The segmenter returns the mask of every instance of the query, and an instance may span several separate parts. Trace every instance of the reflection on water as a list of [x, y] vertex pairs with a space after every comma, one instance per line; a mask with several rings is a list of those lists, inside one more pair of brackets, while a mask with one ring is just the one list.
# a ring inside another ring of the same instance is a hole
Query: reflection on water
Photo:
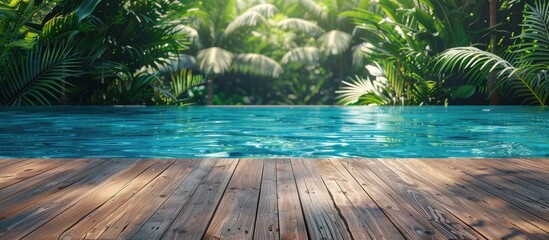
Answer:
[[549, 110], [537, 107], [301, 107], [196, 107], [178, 108], [158, 107], [136, 108], [104, 107], [49, 107], [45, 108], [0, 108], [0, 157], [228, 157], [232, 158], [247, 157], [469, 157], [540, 157], [549, 156], [549, 130], [545, 127], [549, 121]]

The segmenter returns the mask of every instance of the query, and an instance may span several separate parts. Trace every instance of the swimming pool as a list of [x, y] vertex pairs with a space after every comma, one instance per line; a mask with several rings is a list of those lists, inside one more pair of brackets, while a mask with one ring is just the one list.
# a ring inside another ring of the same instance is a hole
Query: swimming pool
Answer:
[[138, 158], [146, 157], [159, 158], [228, 157], [232, 158], [249, 157], [302, 157], [313, 158], [336, 157], [398, 157], [431, 158], [468, 157], [498, 158], [523, 157], [549, 157], [549, 109], [537, 107], [476, 107], [472, 106], [434, 107], [184, 107], [79, 107], [40, 107], [0, 108], [0, 157], [95, 158], [119, 157]]

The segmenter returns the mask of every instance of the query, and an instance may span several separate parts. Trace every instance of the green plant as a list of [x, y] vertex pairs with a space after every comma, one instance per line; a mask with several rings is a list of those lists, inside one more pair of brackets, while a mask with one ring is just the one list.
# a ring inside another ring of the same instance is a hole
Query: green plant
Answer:
[[239, 53], [233, 52], [235, 47], [229, 43], [235, 38], [239, 38], [243, 34], [247, 36], [243, 30], [238, 35], [236, 30], [241, 30], [258, 26], [260, 24], [267, 24], [267, 18], [272, 17], [278, 10], [274, 5], [267, 3], [255, 4], [247, 7], [239, 13], [236, 5], [236, 1], [232, 0], [222, 1], [214, 0], [202, 1], [198, 8], [191, 12], [193, 21], [185, 27], [185, 31], [195, 34], [197, 40], [195, 46], [197, 50], [194, 55], [199, 68], [207, 78], [208, 92], [208, 104], [212, 104], [214, 99], [213, 92], [215, 80], [230, 72], [235, 72], [259, 76], [277, 77], [284, 71], [278, 62], [265, 55], [257, 53]]
[[2, 13], [0, 17], [0, 104], [13, 106], [18, 105], [30, 105], [41, 104], [46, 105], [60, 101], [59, 97], [65, 94], [68, 78], [80, 76], [83, 60], [81, 53], [74, 48], [74, 35], [64, 35], [68, 22], [74, 23], [88, 17], [93, 9], [92, 1], [83, 1], [72, 10], [69, 14], [45, 20], [43, 24], [35, 24], [36, 16], [42, 15], [49, 5], [49, 1], [22, 1], [12, 0], [8, 6], [2, 5]]
[[468, 13], [459, 10], [454, 1], [435, 1], [423, 0], [418, 3], [404, 0], [380, 0], [378, 4], [370, 6], [370, 9], [359, 9], [343, 13], [343, 16], [353, 18], [359, 35], [365, 43], [355, 47], [356, 52], [353, 56], [355, 63], [366, 63], [369, 77], [359, 77], [351, 82], [345, 82], [343, 87], [339, 91], [341, 104], [374, 104], [378, 105], [395, 104], [415, 105], [432, 104], [446, 104], [450, 92], [444, 81], [431, 71], [433, 56], [447, 47], [468, 43], [468, 38], [465, 33], [463, 20]]
[[437, 59], [441, 72], [458, 69], [465, 73], [466, 77], [470, 78], [470, 84], [478, 86], [484, 86], [489, 72], [494, 72], [497, 78], [496, 89], [513, 99], [519, 100], [526, 104], [547, 105], [549, 96], [549, 79], [548, 75], [549, 67], [549, 3], [540, 0], [536, 0], [533, 5], [528, 5], [524, 12], [524, 21], [522, 25], [522, 33], [515, 37], [516, 43], [506, 48], [501, 56], [473, 47], [452, 48], [442, 53]]

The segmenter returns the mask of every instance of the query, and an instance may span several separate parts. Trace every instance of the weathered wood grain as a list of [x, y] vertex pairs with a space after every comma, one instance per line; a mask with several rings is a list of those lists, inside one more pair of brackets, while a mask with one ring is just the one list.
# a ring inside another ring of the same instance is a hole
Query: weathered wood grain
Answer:
[[165, 232], [184, 208], [185, 208], [191, 198], [217, 162], [215, 159], [203, 159], [191, 173], [167, 198], [163, 203], [137, 231], [132, 238], [135, 239], [160, 239]]
[[319, 170], [326, 185], [333, 197], [336, 205], [345, 219], [349, 227], [351, 233], [355, 239], [405, 239], [402, 235], [380, 208], [362, 188], [344, 167], [339, 160], [335, 159], [329, 160], [319, 160], [314, 162]]
[[549, 239], [549, 159], [200, 159], [4, 159], [0, 159], [0, 201], [0, 239], [260, 239], [523, 239]]
[[303, 216], [293, 170], [289, 159], [277, 159], [277, 190], [278, 198], [279, 220], [280, 239], [308, 239], [304, 216]]
[[0, 169], [17, 163], [21, 163], [30, 159], [25, 158], [0, 158]]
[[87, 162], [97, 162], [97, 160], [91, 159], [76, 159], [74, 160], [69, 160], [64, 163], [60, 165], [58, 164], [52, 169], [41, 173], [35, 176], [0, 190], [0, 200], [4, 199], [20, 192], [25, 191], [30, 191], [30, 188], [40, 185], [44, 184], [46, 182], [54, 181], [58, 178], [62, 177], [62, 175], [65, 175]]
[[266, 160], [263, 164], [262, 176], [260, 192], [260, 195], [256, 217], [256, 223], [255, 227], [254, 238], [269, 240], [279, 240], [279, 226], [278, 205], [276, 165], [276, 160]]
[[220, 159], [209, 173], [207, 178], [203, 181], [191, 198], [189, 202], [176, 218], [161, 239], [202, 239], [223, 194], [233, 173], [235, 168], [239, 161], [236, 159]]
[[186, 161], [177, 161], [167, 169], [159, 176], [145, 186], [126, 203], [110, 215], [96, 226], [86, 235], [82, 238], [117, 239], [126, 239], [135, 234], [144, 223], [162, 204], [168, 195], [172, 193], [177, 186], [187, 177], [196, 162], [191, 159]]
[[256, 214], [261, 183], [261, 178], [263, 166], [263, 161], [255, 159], [241, 159], [224, 194], [213, 218], [206, 232], [204, 239], [252, 239], [254, 231]]
[[339, 212], [334, 204], [329, 192], [327, 188], [314, 165], [307, 159], [292, 159], [291, 161], [295, 176], [295, 180], [297, 184], [299, 195], [307, 226], [309, 237], [313, 239], [351, 239], [351, 236], [346, 226], [345, 222], [340, 216]]
[[[417, 160], [411, 159], [399, 162], [382, 159], [383, 163], [393, 169], [400, 169], [400, 174], [410, 174], [418, 179], [423, 179], [422, 184], [429, 184], [433, 190], [433, 195], [442, 201], [448, 201], [452, 204], [446, 204], [445, 207], [451, 209], [451, 212], [490, 239], [497, 238], [508, 238], [515, 235], [523, 236], [524, 238], [539, 239], [536, 235], [540, 230], [534, 226], [527, 222], [520, 221], [516, 222], [506, 220], [515, 218], [515, 216], [506, 212], [501, 206], [508, 206], [493, 203], [497, 200], [491, 198], [488, 194], [479, 193], [473, 186], [462, 184], [461, 180], [456, 178], [452, 178], [447, 174], [446, 170], [433, 167], [437, 162], [433, 162], [429, 164], [421, 164]], [[485, 209], [489, 211], [479, 211], [479, 209]]]
[[131, 179], [129, 175], [120, 182], [113, 182], [95, 191], [65, 210], [60, 214], [50, 220], [35, 230], [26, 237], [35, 238], [53, 239], [58, 237], [66, 230], [77, 223], [85, 224], [86, 221], [79, 221], [82, 217], [82, 213], [88, 216], [86, 220], [93, 218], [89, 214], [105, 205], [109, 200], [118, 201], [113, 197], [119, 194], [123, 195], [126, 189], [130, 191], [135, 191], [135, 185], [143, 185], [148, 183], [162, 172], [174, 162], [172, 161], [157, 161], [147, 169], [135, 168], [135, 178]]
[[[423, 210], [427, 204], [433, 209], [433, 205], [424, 200], [424, 197], [417, 197], [417, 190], [400, 184], [392, 184], [398, 180], [398, 176], [391, 174], [391, 180], [388, 185], [368, 168], [367, 162], [377, 161], [374, 159], [367, 159], [363, 161], [342, 160], [342, 163], [355, 179], [391, 220], [392, 222], [407, 239], [461, 239], [467, 236], [470, 238], [475, 238], [475, 231], [469, 228], [467, 232], [458, 231], [456, 230], [467, 228], [467, 226], [461, 226], [458, 228], [451, 226], [450, 221], [436, 221], [441, 217], [429, 215], [432, 211], [427, 211], [419, 212], [413, 207], [419, 207]], [[402, 193], [402, 196], [397, 193], [390, 186], [400, 185], [395, 187], [398, 191]]]

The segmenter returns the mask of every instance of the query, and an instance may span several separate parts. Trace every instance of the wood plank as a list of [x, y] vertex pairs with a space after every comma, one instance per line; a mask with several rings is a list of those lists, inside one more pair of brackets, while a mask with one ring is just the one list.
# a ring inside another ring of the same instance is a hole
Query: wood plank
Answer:
[[40, 184], [54, 180], [66, 174], [76, 168], [90, 161], [96, 161], [98, 160], [84, 159], [74, 159], [72, 160], [67, 160], [61, 165], [30, 178], [0, 190], [0, 200], [4, 199], [18, 193], [22, 191], [29, 191], [33, 187]]
[[0, 189], [4, 188], [20, 181], [38, 174], [40, 170], [40, 166], [45, 164], [47, 165], [42, 167], [47, 167], [52, 165], [52, 162], [39, 159], [28, 159], [28, 160], [15, 163], [8, 166], [0, 170]]
[[321, 177], [318, 173], [318, 169], [315, 168], [311, 161], [319, 161], [310, 159], [292, 159], [291, 161], [295, 176], [298, 191], [307, 226], [309, 237], [313, 239], [352, 239], [344, 221], [340, 216], [339, 212], [334, 204], [329, 192]]
[[29, 160], [28, 158], [0, 158], [0, 172], [2, 167], [3, 168], [19, 162], [21, 162]]
[[203, 181], [191, 198], [190, 201], [179, 214], [165, 233], [162, 239], [202, 239], [210, 221], [215, 211], [239, 160], [237, 159], [220, 159], [209, 173], [207, 178]]
[[529, 169], [538, 169], [545, 172], [549, 171], [549, 158], [515, 158], [511, 160], [515, 163], [517, 163], [523, 165]]
[[334, 198], [336, 204], [348, 224], [352, 234], [355, 239], [364, 239], [368, 238], [375, 239], [405, 239], [395, 226], [391, 222], [379, 207], [364, 190], [354, 179], [341, 163], [338, 159], [331, 159], [329, 160], [319, 160], [315, 162], [322, 175], [325, 183]]
[[485, 190], [497, 196], [510, 202], [523, 209], [541, 217], [549, 221], [549, 207], [545, 200], [544, 193], [539, 193], [533, 192], [527, 187], [517, 183], [512, 178], [510, 182], [495, 176], [505, 175], [507, 171], [503, 172], [496, 171], [492, 168], [478, 165], [475, 160], [463, 160], [459, 161], [453, 160], [449, 160], [452, 170], [456, 170], [460, 173], [465, 174], [471, 179], [475, 179], [475, 181], [481, 181], [488, 185]]
[[[132, 195], [154, 179], [173, 163], [173, 161], [158, 161], [135, 177], [126, 185], [119, 187], [115, 187], [114, 183], [108, 184], [109, 188], [104, 188], [90, 194], [85, 198], [79, 201], [40, 227], [35, 230], [30, 234], [25, 237], [30, 238], [56, 239], [68, 229], [75, 225], [93, 227], [85, 223], [91, 223], [100, 219], [100, 217], [105, 217], [105, 212], [112, 212], [113, 204], [122, 204], [127, 200], [128, 195]], [[131, 214], [137, 214], [137, 211], [132, 211]], [[145, 207], [136, 203], [135, 206]], [[118, 197], [119, 194], [123, 197]], [[82, 235], [76, 235], [79, 237]]]
[[[506, 183], [514, 186], [513, 189], [518, 191], [519, 190], [526, 191], [525, 195], [535, 196], [541, 202], [547, 206], [549, 206], [549, 178], [545, 172], [538, 172], [538, 168], [530, 168], [525, 170], [515, 164], [510, 164], [505, 160], [500, 161], [502, 162], [480, 160], [482, 161], [475, 162], [474, 166], [477, 166], [478, 169], [491, 169], [489, 177], [494, 177]], [[464, 162], [470, 162], [475, 160], [461, 160]]]
[[254, 238], [258, 239], [273, 240], [279, 240], [279, 229], [278, 206], [276, 165], [276, 160], [267, 159], [269, 160], [264, 160], [262, 180], [261, 182], [260, 195], [255, 227]]
[[179, 186], [175, 189], [173, 193], [168, 196], [166, 200], [146, 222], [141, 227], [131, 239], [159, 239], [166, 231], [183, 209], [187, 206], [190, 199], [203, 181], [218, 161], [214, 159], [204, 159]]
[[[169, 168], [149, 184], [142, 189], [126, 203], [97, 225], [81, 238], [90, 239], [126, 239], [133, 235], [142, 225], [163, 203], [168, 195], [172, 193], [175, 189], [189, 174], [198, 161], [195, 160], [177, 160], [176, 163]], [[149, 204], [143, 205], [142, 202], [146, 202]]]
[[304, 218], [302, 211], [295, 180], [290, 160], [288, 159], [277, 159], [277, 189], [278, 199], [279, 221], [280, 239], [308, 239], [308, 236]]
[[41, 205], [39, 202], [59, 192], [67, 191], [66, 189], [72, 185], [94, 179], [89, 176], [93, 174], [97, 177], [102, 177], [101, 173], [103, 172], [112, 165], [116, 165], [118, 161], [90, 161], [83, 165], [79, 166], [76, 170], [66, 173], [60, 175], [59, 178], [49, 180], [49, 181], [36, 186], [25, 191], [20, 192], [2, 200], [2, 204], [0, 206], [0, 220], [6, 219], [7, 217], [24, 208]]
[[[16, 216], [5, 221], [0, 222], [1, 229], [0, 237], [10, 239], [21, 238], [51, 219], [64, 211], [84, 198], [106, 195], [110, 197], [122, 188], [132, 179], [151, 166], [156, 161], [150, 160], [143, 161], [134, 161], [129, 164], [122, 160], [116, 164], [112, 164], [98, 176], [89, 175], [84, 181], [80, 181], [79, 184], [74, 184], [66, 189], [48, 197], [38, 205], [19, 211]], [[16, 227], [20, 230], [18, 231], [8, 231]]]
[[[451, 209], [452, 213], [459, 217], [463, 221], [467, 223], [489, 238], [508, 238], [512, 236], [519, 238], [525, 238], [540, 239], [536, 234], [540, 231], [534, 226], [526, 222], [513, 222], [507, 221], [511, 216], [502, 210], [501, 206], [493, 205], [493, 200], [478, 192], [475, 188], [461, 184], [456, 180], [446, 182], [442, 180], [447, 177], [444, 170], [431, 167], [426, 167], [418, 164], [412, 159], [396, 161], [392, 161], [385, 159], [380, 159], [385, 165], [393, 169], [401, 174], [410, 174], [414, 178], [422, 180], [422, 183], [428, 183], [432, 189], [436, 189], [433, 195], [442, 201], [451, 201], [445, 207]], [[484, 211], [480, 212], [479, 209], [486, 209], [491, 211]]]
[[261, 178], [263, 166], [263, 161], [255, 159], [240, 159], [239, 163], [215, 213], [213, 218], [205, 235], [204, 239], [252, 239], [254, 231], [256, 211], [259, 200], [259, 194], [261, 183]]
[[[437, 168], [445, 172], [446, 178], [441, 180], [459, 180], [459, 183], [476, 190], [477, 189], [481, 190], [476, 192], [479, 196], [484, 196], [490, 200], [493, 204], [498, 206], [507, 205], [505, 212], [506, 212], [508, 219], [512, 219], [513, 215], [541, 229], [545, 229], [549, 230], [549, 221], [538, 215], [545, 215], [548, 220], [549, 216], [547, 209], [544, 214], [543, 208], [536, 215], [524, 210], [532, 208], [528, 206], [528, 200], [521, 196], [510, 191], [500, 190], [492, 185], [487, 183], [484, 176], [487, 174], [479, 174], [472, 172], [470, 168], [465, 168], [463, 164], [458, 162], [464, 162], [464, 160], [459, 161], [451, 160], [438, 160], [426, 162], [421, 160], [417, 160], [413, 163], [427, 165], [433, 168]], [[489, 175], [494, 173], [488, 173]]]
[[[519, 159], [515, 158], [513, 159], [505, 159], [502, 163], [505, 169], [512, 172], [518, 171], [520, 173], [524, 173], [524, 175], [520, 175], [516, 177], [523, 178], [521, 177], [526, 176], [525, 180], [532, 180], [538, 183], [542, 183], [544, 188], [547, 188], [549, 184], [549, 176], [547, 175], [548, 169], [541, 168], [537, 166], [533, 166], [526, 163], [532, 161], [541, 164], [549, 164], [549, 160], [541, 159]], [[487, 159], [484, 161], [488, 164], [493, 161]]]
[[[139, 228], [143, 225], [150, 216], [152, 216], [165, 201], [168, 196], [186, 179], [200, 160], [195, 159], [191, 160], [187, 159], [185, 160], [179, 159], [174, 165], [164, 172], [161, 176], [156, 178], [152, 183], [148, 185], [132, 198], [132, 202], [125, 204], [126, 207], [117, 210], [119, 216], [113, 218], [109, 217], [113, 224], [109, 224], [106, 232], [98, 238], [103, 239], [126, 239], [135, 234]], [[144, 206], [139, 204], [143, 202], [149, 202]]]
[[[439, 221], [440, 217], [431, 214], [436, 211], [424, 211], [418, 212], [414, 207], [424, 210], [423, 204], [428, 204], [432, 210], [432, 204], [428, 203], [421, 198], [416, 197], [416, 189], [405, 187], [403, 193], [404, 198], [397, 193], [388, 185], [371, 171], [364, 162], [377, 161], [374, 159], [347, 159], [342, 161], [342, 163], [355, 179], [370, 196], [389, 218], [391, 221], [407, 239], [473, 239], [484, 238], [472, 229], [458, 221]], [[398, 175], [397, 178], [391, 178], [389, 184], [396, 185], [392, 182], [398, 181]], [[443, 216], [452, 215], [446, 212]], [[458, 227], [451, 226], [457, 223]], [[402, 190], [402, 187], [397, 188]]]

